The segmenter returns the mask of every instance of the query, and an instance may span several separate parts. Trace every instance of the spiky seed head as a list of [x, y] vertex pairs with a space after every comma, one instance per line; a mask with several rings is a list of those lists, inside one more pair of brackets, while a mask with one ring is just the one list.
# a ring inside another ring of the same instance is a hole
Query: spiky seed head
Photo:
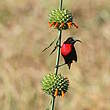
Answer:
[[61, 74], [56, 75], [52, 73], [47, 75], [43, 78], [42, 83], [42, 87], [43, 91], [49, 95], [56, 96], [64, 96], [64, 95], [67, 91], [68, 90], [69, 82], [68, 78], [63, 77]]
[[[57, 10], [52, 10], [49, 15], [49, 23], [53, 25], [50, 25], [50, 28], [52, 26], [56, 29], [62, 29], [66, 30], [67, 29], [71, 27], [69, 26], [68, 25], [69, 22], [72, 26], [73, 20], [72, 14], [69, 10], [65, 9], [59, 10], [61, 9], [55, 9]], [[62, 24], [62, 23], [64, 23], [63, 27]], [[57, 26], [55, 25], [57, 22]], [[55, 24], [53, 24], [54, 21]]]

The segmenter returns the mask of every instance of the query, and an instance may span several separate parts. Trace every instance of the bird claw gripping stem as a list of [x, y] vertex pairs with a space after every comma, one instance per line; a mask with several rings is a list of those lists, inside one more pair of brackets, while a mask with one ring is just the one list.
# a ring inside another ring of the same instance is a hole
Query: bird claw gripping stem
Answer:
[[67, 64], [65, 63], [59, 65], [57, 66], [56, 64], [55, 68], [61, 67]]
[[54, 27], [54, 28], [59, 30], [60, 29], [65, 30], [71, 28], [73, 26], [77, 28], [78, 28], [77, 22], [76, 24], [73, 20], [73, 17], [71, 12], [69, 10], [65, 9], [59, 10], [61, 9], [55, 9], [57, 10], [52, 10], [49, 15], [49, 23], [48, 21], [49, 27]]

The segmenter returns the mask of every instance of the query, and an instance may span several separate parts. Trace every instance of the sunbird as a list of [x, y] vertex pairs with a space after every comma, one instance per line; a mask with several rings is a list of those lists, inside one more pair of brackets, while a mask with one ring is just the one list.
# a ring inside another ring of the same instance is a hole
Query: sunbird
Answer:
[[76, 50], [74, 45], [77, 41], [80, 42], [82, 41], [78, 40], [77, 40], [72, 37], [68, 37], [70, 38], [67, 38], [67, 40], [63, 42], [62, 46], [61, 47], [61, 54], [63, 57], [66, 65], [67, 64], [70, 70], [71, 64], [73, 61], [73, 59], [76, 63], [77, 61], [77, 55]]

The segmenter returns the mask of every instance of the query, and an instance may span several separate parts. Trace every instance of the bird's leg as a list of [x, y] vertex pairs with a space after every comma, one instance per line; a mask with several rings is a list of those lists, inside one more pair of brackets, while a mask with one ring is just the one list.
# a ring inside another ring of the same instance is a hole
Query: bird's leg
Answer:
[[55, 68], [64, 66], [65, 64], [66, 66], [66, 63], [62, 63], [64, 64], [61, 64], [57, 66], [55, 66]]

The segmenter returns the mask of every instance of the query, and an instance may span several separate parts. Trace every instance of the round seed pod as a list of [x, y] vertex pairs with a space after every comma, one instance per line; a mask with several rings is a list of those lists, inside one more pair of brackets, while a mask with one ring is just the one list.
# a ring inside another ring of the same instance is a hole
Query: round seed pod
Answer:
[[42, 82], [42, 87], [43, 91], [49, 95], [56, 96], [64, 96], [64, 95], [67, 91], [68, 90], [69, 82], [68, 78], [63, 77], [61, 74], [56, 75], [51, 73], [51, 74], [46, 75], [43, 79]]
[[54, 27], [56, 29], [64, 29], [65, 30], [71, 27], [73, 22], [73, 19], [72, 14], [69, 10], [65, 9], [59, 10], [61, 9], [55, 9], [57, 10], [52, 10], [49, 15], [49, 25], [50, 27]]

